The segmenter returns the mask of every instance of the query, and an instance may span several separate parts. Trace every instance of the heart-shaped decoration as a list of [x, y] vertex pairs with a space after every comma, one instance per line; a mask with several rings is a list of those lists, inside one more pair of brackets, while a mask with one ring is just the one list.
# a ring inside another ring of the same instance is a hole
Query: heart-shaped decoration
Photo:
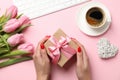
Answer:
[[98, 53], [100, 58], [110, 58], [115, 56], [118, 52], [118, 48], [112, 44], [109, 42], [111, 41], [109, 41], [105, 38], [101, 38], [98, 42], [98, 46], [97, 44], [98, 49]]

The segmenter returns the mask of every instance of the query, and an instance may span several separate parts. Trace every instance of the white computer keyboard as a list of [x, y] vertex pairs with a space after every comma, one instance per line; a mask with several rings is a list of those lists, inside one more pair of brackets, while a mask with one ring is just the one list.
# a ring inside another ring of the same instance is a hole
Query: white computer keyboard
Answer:
[[67, 8], [72, 6], [83, 2], [87, 1], [89, 0], [13, 0], [14, 4], [14, 5], [18, 7], [18, 10], [20, 14], [22, 13], [26, 15], [31, 19], [41, 16], [54, 12], [59, 10]]

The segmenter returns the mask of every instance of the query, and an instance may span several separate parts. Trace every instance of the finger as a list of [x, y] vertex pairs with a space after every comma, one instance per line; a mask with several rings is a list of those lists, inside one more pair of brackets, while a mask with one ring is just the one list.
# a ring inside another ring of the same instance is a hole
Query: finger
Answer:
[[[35, 59], [38, 58], [39, 59], [38, 57], [41, 57], [41, 54], [40, 54], [40, 46], [39, 45], [45, 42], [45, 41], [47, 41], [50, 36], [46, 36], [45, 38], [39, 42], [38, 45], [37, 44], [36, 51], [35, 51], [35, 54], [33, 55], [33, 59]], [[40, 58], [41, 59], [41, 58]]]
[[82, 47], [83, 57], [84, 66], [87, 67], [88, 67], [89, 62], [88, 57], [87, 55], [84, 47]]
[[77, 44], [79, 46], [77, 52], [77, 66], [81, 66], [84, 65], [83, 62], [83, 55], [81, 47], [81, 45], [75, 38], [71, 38], [75, 44]]
[[40, 48], [41, 46], [40, 51], [42, 58], [46, 60], [46, 61], [50, 61], [49, 60], [46, 50], [43, 43], [42, 45], [41, 43]]
[[84, 47], [80, 42], [73, 38], [72, 39], [77, 45], [81, 47], [81, 49], [83, 56], [83, 62], [85, 66], [88, 66], [88, 58]]
[[[40, 50], [46, 48], [44, 47], [44, 43], [51, 37], [49, 36], [44, 37], [41, 41], [40, 41], [38, 46], [40, 47], [38, 47], [40, 51], [42, 51]], [[40, 53], [41, 55], [41, 52]]]
[[80, 47], [78, 47], [77, 56], [77, 66], [79, 67], [83, 66], [83, 57], [82, 52]]
[[43, 44], [50, 38], [50, 37], [51, 36], [47, 36], [43, 38], [39, 43], [40, 44], [44, 43]]
[[44, 44], [50, 37], [51, 36], [47, 36], [41, 41], [40, 42], [40, 51], [42, 58], [48, 61], [49, 61], [49, 58], [48, 58], [46, 50]]
[[36, 60], [40, 58], [41, 57], [40, 53], [39, 44], [39, 42], [36, 48], [35, 54], [33, 55], [33, 59]]
[[74, 38], [71, 38], [72, 41], [79, 46], [83, 47], [83, 46], [79, 41]]

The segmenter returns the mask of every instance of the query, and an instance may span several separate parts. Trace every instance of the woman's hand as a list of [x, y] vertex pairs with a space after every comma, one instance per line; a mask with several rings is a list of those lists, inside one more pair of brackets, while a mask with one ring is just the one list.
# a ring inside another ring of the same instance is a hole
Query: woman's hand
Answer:
[[33, 56], [34, 63], [36, 71], [37, 76], [37, 80], [48, 80], [48, 78], [50, 75], [50, 71], [51, 67], [50, 69], [51, 65], [50, 67], [50, 61], [47, 55], [46, 48], [45, 50], [44, 44], [49, 38], [51, 36], [46, 36], [43, 40], [39, 42], [38, 46], [37, 46], [35, 54]]
[[86, 52], [84, 48], [76, 39], [72, 39], [79, 47], [78, 48], [77, 55], [77, 59], [76, 72], [78, 79], [79, 80], [91, 80], [90, 70], [89, 66], [89, 62], [88, 58], [86, 54]]

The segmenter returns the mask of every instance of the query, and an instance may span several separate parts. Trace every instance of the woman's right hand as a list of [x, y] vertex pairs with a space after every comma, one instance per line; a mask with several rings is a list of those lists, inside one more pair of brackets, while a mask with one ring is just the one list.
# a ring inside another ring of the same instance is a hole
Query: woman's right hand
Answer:
[[77, 52], [77, 61], [76, 68], [76, 72], [78, 79], [79, 80], [91, 80], [90, 69], [89, 62], [85, 49], [76, 39], [71, 39], [79, 46]]

